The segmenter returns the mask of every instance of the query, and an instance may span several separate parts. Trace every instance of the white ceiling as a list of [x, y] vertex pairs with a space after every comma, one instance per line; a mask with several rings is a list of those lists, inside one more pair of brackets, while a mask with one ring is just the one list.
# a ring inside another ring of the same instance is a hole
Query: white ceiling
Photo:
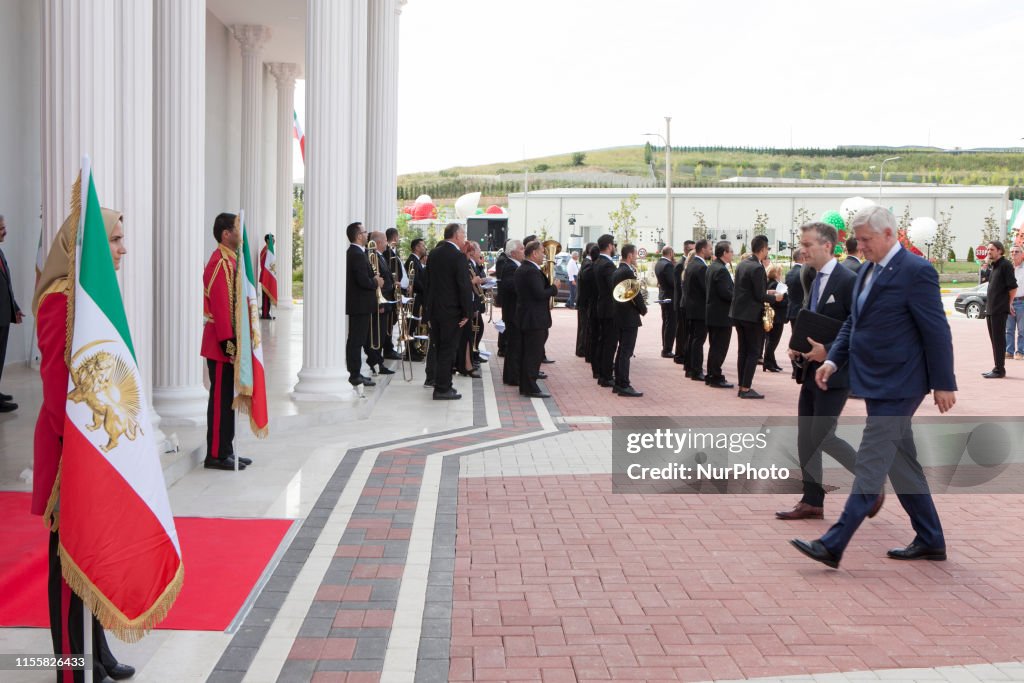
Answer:
[[306, 0], [207, 0], [207, 8], [223, 23], [229, 27], [235, 24], [257, 24], [271, 27], [272, 37], [265, 47], [264, 62], [290, 62], [299, 64], [304, 66], [306, 17]]

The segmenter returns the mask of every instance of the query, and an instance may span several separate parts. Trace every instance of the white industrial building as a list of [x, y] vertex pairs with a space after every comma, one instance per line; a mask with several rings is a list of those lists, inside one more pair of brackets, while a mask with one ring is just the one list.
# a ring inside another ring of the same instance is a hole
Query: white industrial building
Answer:
[[[679, 249], [684, 239], [692, 239], [698, 213], [702, 213], [711, 236], [749, 242], [758, 210], [767, 216], [767, 235], [771, 241], [792, 241], [793, 233], [803, 215], [818, 219], [824, 211], [837, 210], [846, 198], [862, 196], [891, 209], [899, 217], [908, 206], [911, 218], [927, 216], [940, 220], [940, 212], [952, 213], [951, 231], [955, 237], [953, 248], [958, 258], [966, 258], [968, 247], [979, 245], [986, 216], [991, 214], [1004, 227], [1009, 206], [1007, 186], [885, 186], [879, 201], [878, 186], [793, 188], [677, 188], [672, 190], [672, 245]], [[634, 214], [638, 245], [652, 251], [661, 240], [669, 241], [665, 231], [667, 208], [665, 189], [602, 188], [598, 189], [555, 189], [509, 194], [509, 238], [544, 232], [569, 248], [580, 247], [612, 229], [609, 213], [619, 208], [623, 200], [635, 194], [640, 205]]]

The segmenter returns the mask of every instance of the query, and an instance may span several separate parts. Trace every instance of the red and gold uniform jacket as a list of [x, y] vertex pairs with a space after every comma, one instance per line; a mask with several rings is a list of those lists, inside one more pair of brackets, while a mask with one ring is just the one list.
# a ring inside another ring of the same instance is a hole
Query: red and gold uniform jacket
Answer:
[[62, 449], [62, 440], [68, 391], [69, 373], [65, 357], [67, 338], [67, 297], [63, 290], [67, 280], [62, 280], [40, 299], [37, 314], [37, 333], [41, 359], [40, 372], [42, 383], [43, 398], [34, 436], [33, 490], [31, 504], [31, 514], [44, 515], [56, 480]]
[[[225, 354], [222, 343], [235, 338], [234, 323], [234, 310], [236, 263], [235, 253], [220, 244], [210, 257], [203, 274], [204, 290], [204, 325], [201, 349], [201, 355], [205, 358], [220, 362], [231, 362], [231, 358]], [[233, 340], [229, 347], [229, 352], [233, 353]]]

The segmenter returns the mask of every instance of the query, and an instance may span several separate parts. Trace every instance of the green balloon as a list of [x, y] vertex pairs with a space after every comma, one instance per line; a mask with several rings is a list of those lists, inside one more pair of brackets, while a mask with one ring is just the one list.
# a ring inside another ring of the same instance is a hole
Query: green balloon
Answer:
[[843, 253], [843, 246], [841, 245], [836, 245], [834, 248], [834, 255], [838, 257], [839, 256]]
[[831, 210], [823, 213], [821, 217], [821, 221], [831, 225], [836, 228], [837, 231], [844, 231], [846, 228], [846, 223], [839, 211]]
[[480, 215], [484, 213], [484, 209], [480, 208], [477, 208], [475, 212], [475, 215]]

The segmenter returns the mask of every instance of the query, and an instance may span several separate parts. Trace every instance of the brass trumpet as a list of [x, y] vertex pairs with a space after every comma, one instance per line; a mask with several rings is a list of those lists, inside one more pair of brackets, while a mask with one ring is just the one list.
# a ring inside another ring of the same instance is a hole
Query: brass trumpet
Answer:
[[[542, 244], [545, 255], [545, 260], [541, 268], [545, 275], [550, 286], [555, 286], [555, 256], [562, 251], [562, 245], [556, 240], [545, 240]], [[555, 308], [556, 297], [549, 298], [549, 309]]]
[[763, 303], [764, 309], [762, 316], [763, 329], [765, 333], [772, 331], [774, 324], [775, 310], [768, 302]]
[[621, 303], [629, 302], [638, 297], [646, 304], [646, 288], [639, 279], [631, 278], [619, 282], [614, 288], [612, 294], [614, 300]]
[[[378, 285], [376, 291], [376, 305], [371, 316], [370, 343], [370, 347], [374, 350], [381, 350], [380, 326], [380, 306], [384, 305], [388, 301], [383, 295], [381, 287]], [[379, 256], [376, 250], [376, 244], [373, 240], [369, 240], [366, 247], [369, 261], [374, 278], [380, 277]]]

